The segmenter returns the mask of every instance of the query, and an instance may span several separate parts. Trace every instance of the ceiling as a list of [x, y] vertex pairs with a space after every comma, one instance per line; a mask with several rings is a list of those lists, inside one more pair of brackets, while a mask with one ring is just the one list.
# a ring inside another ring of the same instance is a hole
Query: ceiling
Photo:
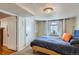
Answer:
[[[69, 17], [79, 15], [79, 3], [0, 3], [0, 9], [3, 10], [4, 10], [11, 13], [15, 14], [19, 16], [25, 16], [23, 17], [29, 16], [33, 16], [38, 18], [41, 17], [40, 19], [43, 18], [48, 19], [46, 18], [50, 19], [53, 18], [51, 19], [58, 18], [62, 17], [60, 18], [65, 17]], [[53, 12], [49, 14], [45, 14], [43, 11], [44, 8], [48, 6], [52, 6], [50, 7], [54, 8]]]
[[8, 12], [12, 13], [19, 16], [31, 16], [33, 15], [24, 9], [20, 7], [13, 3], [0, 3], [0, 10], [4, 10]]
[[20, 3], [16, 5], [21, 5], [23, 7], [27, 8], [36, 15], [37, 15], [41, 14], [40, 15], [44, 14], [43, 11], [44, 8], [48, 6], [46, 5], [52, 6], [53, 9], [54, 7], [54, 12], [66, 12], [64, 11], [69, 12], [73, 10], [74, 11], [78, 11], [79, 9], [79, 3], [48, 3], [50, 4], [46, 3]]
[[[48, 3], [50, 4], [46, 3], [18, 3], [20, 4], [16, 4], [19, 6], [25, 8], [23, 9], [29, 8], [27, 9], [31, 11], [30, 12], [35, 16], [38, 17], [42, 17], [47, 19], [48, 17], [48, 19], [51, 18], [49, 19], [54, 18], [58, 18], [62, 17], [60, 18], [64, 17], [68, 17], [75, 16], [79, 14], [79, 3]], [[52, 7], [53, 8], [54, 8], [53, 12], [49, 14], [45, 14], [43, 11], [44, 8], [48, 6], [48, 5]]]

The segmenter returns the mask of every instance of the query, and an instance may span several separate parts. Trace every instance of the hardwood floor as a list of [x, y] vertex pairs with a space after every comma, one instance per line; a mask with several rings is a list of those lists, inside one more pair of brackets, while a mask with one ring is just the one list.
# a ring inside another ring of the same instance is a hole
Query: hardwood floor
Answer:
[[6, 47], [2, 47], [4, 48], [0, 49], [0, 55], [9, 55], [15, 52], [16, 52], [16, 51], [9, 49]]

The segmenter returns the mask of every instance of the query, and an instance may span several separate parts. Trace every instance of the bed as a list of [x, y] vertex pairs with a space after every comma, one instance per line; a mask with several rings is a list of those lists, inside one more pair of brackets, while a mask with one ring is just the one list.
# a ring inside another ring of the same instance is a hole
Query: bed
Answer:
[[51, 55], [61, 55], [59, 54], [64, 55], [78, 55], [79, 53], [79, 44], [75, 45], [77, 44], [73, 45], [72, 45], [68, 42], [63, 41], [62, 39], [56, 36], [44, 36], [37, 38], [33, 41], [31, 42], [31, 46], [34, 52], [39, 52]]

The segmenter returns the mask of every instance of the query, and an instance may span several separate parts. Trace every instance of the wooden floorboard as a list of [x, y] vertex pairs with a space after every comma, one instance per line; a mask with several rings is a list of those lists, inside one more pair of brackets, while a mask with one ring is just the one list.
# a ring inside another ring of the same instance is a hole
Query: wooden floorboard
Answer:
[[9, 55], [15, 52], [16, 52], [16, 51], [9, 49], [5, 47], [4, 46], [1, 50], [0, 48], [0, 55]]

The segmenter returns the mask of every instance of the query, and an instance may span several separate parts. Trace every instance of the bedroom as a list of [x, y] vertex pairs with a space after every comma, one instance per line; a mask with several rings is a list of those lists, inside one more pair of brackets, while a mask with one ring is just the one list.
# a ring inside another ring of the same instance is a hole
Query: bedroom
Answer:
[[[79, 25], [78, 27], [79, 21], [79, 4], [77, 3], [71, 3], [73, 4], [68, 3], [64, 4], [65, 3], [9, 3], [11, 4], [7, 3], [1, 3], [0, 6], [0, 10], [1, 8], [0, 12], [2, 10], [4, 10], [13, 14], [17, 16], [17, 30], [16, 30], [18, 34], [17, 35], [17, 44], [16, 48], [17, 46], [17, 50], [14, 54], [13, 52], [13, 55], [39, 55], [43, 53], [48, 54], [57, 55], [55, 54], [59, 55], [58, 54], [74, 54], [73, 51], [74, 52], [76, 52], [79, 50], [74, 51], [71, 50], [72, 52], [71, 53], [68, 52], [68, 53], [67, 52], [68, 49], [70, 51], [71, 48], [73, 48], [73, 50], [75, 49], [72, 47], [71, 47], [67, 46], [70, 48], [66, 49], [68, 48], [65, 49], [66, 50], [66, 52], [62, 49], [56, 49], [57, 48], [53, 46], [54, 47], [57, 51], [57, 52], [55, 51], [53, 51], [49, 50], [53, 47], [51, 46], [53, 44], [50, 44], [45, 43], [46, 46], [43, 46], [46, 48], [43, 50], [39, 50], [39, 49], [43, 49], [44, 48], [37, 47], [35, 46], [41, 44], [42, 42], [35, 41], [35, 40], [39, 40], [40, 38], [45, 40], [47, 39], [49, 43], [50, 40], [50, 43], [53, 42], [49, 39], [51, 39], [55, 38], [53, 39], [61, 38], [62, 40], [63, 41], [63, 35], [64, 33], [70, 36], [71, 36], [75, 37], [74, 36], [78, 38], [79, 33], [78, 35]], [[70, 44], [68, 42], [61, 42], [65, 44], [66, 43]], [[57, 39], [56, 43], [60, 42]], [[35, 53], [38, 52], [37, 51], [42, 52], [40, 53]], [[60, 48], [60, 46], [56, 46], [59, 48]], [[69, 41], [69, 42], [71, 41], [67, 38]], [[54, 36], [57, 38], [52, 37]], [[33, 42], [38, 42], [36, 43]], [[61, 51], [62, 52], [60, 52], [58, 51]], [[79, 53], [75, 53], [76, 54], [77, 54]], [[50, 47], [48, 46], [50, 45]], [[34, 50], [34, 51], [32, 50], [34, 49]], [[37, 49], [36, 51], [35, 49]], [[62, 50], [63, 51], [64, 51], [63, 53]], [[36, 52], [34, 53], [32, 52], [34, 52]], [[71, 40], [71, 37], [70, 38]], [[78, 44], [78, 41], [77, 42]], [[40, 44], [37, 44], [38, 43]]]
[[[71, 35], [76, 37], [76, 33], [78, 35], [76, 30], [78, 30], [79, 28], [78, 24], [79, 22], [78, 11], [79, 7], [78, 6], [79, 4], [74, 4], [76, 3], [71, 4], [67, 3], [68, 4], [60, 3], [56, 4], [58, 3], [47, 4], [49, 3], [45, 4], [44, 3], [38, 4], [39, 3], [35, 4], [31, 3], [33, 4], [18, 4], [20, 7], [25, 6], [23, 7], [28, 7], [31, 11], [32, 9], [32, 12], [35, 16], [25, 18], [29, 20], [26, 20], [26, 37], [27, 35], [26, 39], [29, 39], [25, 41], [28, 42], [28, 47], [30, 44], [30, 43], [34, 41], [35, 40], [33, 39], [38, 39], [42, 38], [40, 39], [49, 38], [47, 37], [41, 37], [44, 36], [57, 36], [61, 38], [62, 38], [64, 33], [68, 33], [71, 34]], [[30, 55], [30, 54], [34, 55], [33, 53], [33, 49], [37, 51], [40, 52], [47, 54], [47, 53], [50, 54], [52, 53], [53, 55], [58, 54], [64, 54], [64, 53], [49, 52], [51, 51], [47, 52], [47, 50], [43, 49], [45, 50], [38, 50], [43, 48], [37, 47], [36, 46], [40, 45], [38, 46], [42, 45], [40, 42], [39, 40], [39, 42], [37, 41], [34, 42], [38, 42], [37, 43], [32, 43], [31, 46], [35, 45], [35, 46], [34, 48], [30, 50], [29, 47], [25, 48], [25, 49], [19, 52], [15, 53], [16, 55], [21, 53], [24, 54]], [[51, 11], [47, 11], [47, 12], [43, 10], [43, 8], [50, 9], [52, 8], [47, 8], [48, 6], [52, 6], [54, 9]], [[70, 51], [71, 48], [68, 48], [67, 50], [66, 48], [66, 52], [65, 54], [68, 54], [67, 51], [68, 50]], [[27, 52], [25, 54], [24, 50], [26, 50], [27, 48]], [[47, 44], [47, 46], [42, 46], [45, 47], [49, 47], [48, 45], [50, 44]], [[77, 51], [73, 51], [73, 52], [77, 52], [79, 50], [75, 50]], [[73, 54], [72, 51], [70, 54]], [[45, 51], [45, 52], [42, 51], [46, 50]], [[40, 44], [36, 44], [38, 43], [39, 43]], [[50, 41], [49, 39], [48, 41]], [[51, 46], [50, 48], [52, 48]], [[72, 49], [74, 50], [74, 48]], [[49, 48], [48, 50], [50, 50]], [[77, 54], [79, 53], [75, 53]], [[48, 13], [49, 12], [51, 13]], [[29, 52], [30, 51], [32, 52]]]

